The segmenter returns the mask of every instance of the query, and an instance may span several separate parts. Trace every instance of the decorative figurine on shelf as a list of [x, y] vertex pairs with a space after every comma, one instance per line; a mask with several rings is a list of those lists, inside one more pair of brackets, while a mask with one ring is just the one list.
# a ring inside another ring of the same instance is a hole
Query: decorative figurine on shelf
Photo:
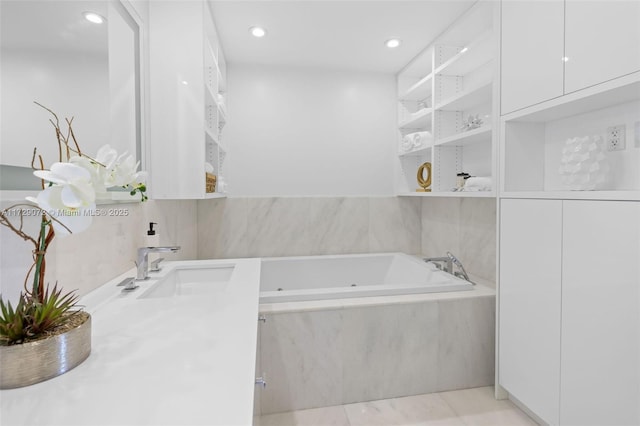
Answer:
[[480, 119], [479, 113], [474, 116], [470, 114], [464, 122], [462, 127], [463, 131], [468, 131], [479, 128], [483, 125], [483, 121], [481, 117]]
[[605, 189], [609, 179], [610, 165], [608, 161], [604, 139], [599, 135], [578, 137], [567, 139], [562, 150], [561, 164], [559, 171], [566, 189], [573, 190], [594, 190]]
[[[431, 184], [432, 166], [430, 162], [426, 162], [420, 166], [417, 173], [417, 182], [421, 188], [417, 188], [416, 192], [431, 192], [431, 187], [430, 189]], [[425, 170], [426, 172], [426, 178], [425, 175]]]

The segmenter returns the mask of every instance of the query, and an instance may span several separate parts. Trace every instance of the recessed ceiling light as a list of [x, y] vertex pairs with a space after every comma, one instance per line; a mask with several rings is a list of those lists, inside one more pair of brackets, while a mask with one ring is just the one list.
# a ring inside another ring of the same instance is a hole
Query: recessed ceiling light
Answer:
[[83, 14], [84, 18], [90, 22], [97, 24], [102, 24], [106, 19], [102, 16], [94, 12], [83, 12]]
[[393, 38], [386, 41], [385, 44], [388, 48], [395, 48], [401, 45], [401, 40], [396, 38]]
[[466, 53], [464, 52], [468, 51], [468, 47], [463, 47], [465, 48], [461, 49], [460, 53]]
[[255, 37], [260, 38], [265, 36], [266, 35], [266, 31], [264, 28], [256, 26], [254, 26], [249, 28], [250, 33]]

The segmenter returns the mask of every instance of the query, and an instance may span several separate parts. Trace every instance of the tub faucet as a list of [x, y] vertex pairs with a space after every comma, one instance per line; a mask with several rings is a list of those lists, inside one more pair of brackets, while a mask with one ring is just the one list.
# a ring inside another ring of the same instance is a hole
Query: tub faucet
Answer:
[[469, 277], [464, 268], [460, 260], [450, 252], [447, 251], [446, 254], [447, 256], [450, 260], [452, 264], [456, 266], [459, 270], [458, 272], [451, 272], [456, 276], [458, 276], [474, 284], [469, 278]]
[[142, 247], [138, 249], [137, 254], [137, 274], [136, 279], [137, 281], [146, 280], [148, 277], [148, 253], [167, 252], [176, 252], [180, 250], [180, 246], [167, 246], [165, 247]]
[[453, 263], [451, 258], [447, 256], [439, 257], [424, 258], [424, 262], [430, 262], [434, 263], [437, 268], [449, 273], [453, 274]]

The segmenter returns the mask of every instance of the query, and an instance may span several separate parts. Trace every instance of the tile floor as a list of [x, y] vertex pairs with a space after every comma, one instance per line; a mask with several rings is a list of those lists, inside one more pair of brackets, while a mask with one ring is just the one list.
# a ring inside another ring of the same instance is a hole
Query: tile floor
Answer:
[[463, 426], [537, 426], [535, 422], [508, 400], [494, 400], [493, 386], [477, 388], [383, 400], [266, 415], [255, 419], [253, 426], [410, 426], [424, 425]]

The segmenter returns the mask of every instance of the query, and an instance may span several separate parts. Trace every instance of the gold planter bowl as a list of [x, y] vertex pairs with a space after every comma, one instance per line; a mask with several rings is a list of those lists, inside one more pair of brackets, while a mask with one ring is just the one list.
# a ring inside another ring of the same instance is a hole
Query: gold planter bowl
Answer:
[[91, 318], [88, 314], [86, 321], [80, 325], [62, 334], [54, 335], [44, 339], [10, 346], [0, 346], [0, 389], [8, 389], [26, 386], [41, 382], [65, 373], [83, 362], [89, 355], [91, 351]]

